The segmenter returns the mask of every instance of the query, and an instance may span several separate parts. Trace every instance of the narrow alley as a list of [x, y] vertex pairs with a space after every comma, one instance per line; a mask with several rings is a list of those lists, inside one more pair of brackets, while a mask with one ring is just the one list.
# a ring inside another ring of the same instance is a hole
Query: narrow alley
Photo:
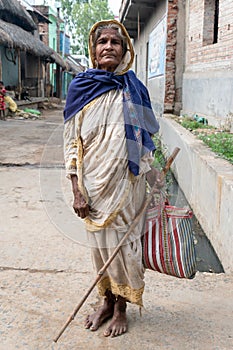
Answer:
[[62, 136], [63, 128], [62, 108], [44, 111], [39, 120], [15, 120], [0, 121], [0, 167], [1, 179], [0, 183], [1, 199], [0, 203], [1, 219], [0, 274], [1, 278], [0, 293], [0, 312], [1, 316], [0, 331], [1, 339], [0, 350], [41, 350], [58, 349], [62, 350], [103, 349], [116, 350], [163, 349], [188, 350], [193, 349], [214, 350], [229, 350], [233, 348], [233, 305], [232, 300], [233, 274], [198, 273], [193, 280], [183, 280], [150, 271], [146, 272], [145, 283], [144, 306], [141, 317], [138, 308], [133, 305], [128, 305], [129, 319], [129, 330], [127, 334], [113, 339], [103, 337], [103, 327], [95, 332], [84, 329], [83, 325], [86, 315], [91, 312], [101, 303], [94, 290], [75, 318], [56, 344], [53, 340], [95, 278], [92, 271], [92, 265], [82, 222], [73, 214], [70, 183], [64, 175]]

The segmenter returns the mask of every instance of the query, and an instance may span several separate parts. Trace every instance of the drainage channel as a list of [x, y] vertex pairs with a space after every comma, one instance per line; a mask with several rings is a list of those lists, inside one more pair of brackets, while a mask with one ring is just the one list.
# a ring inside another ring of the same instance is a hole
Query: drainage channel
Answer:
[[[223, 267], [211, 243], [202, 228], [195, 215], [193, 215], [192, 224], [193, 231], [195, 239], [195, 243], [197, 259], [197, 270], [201, 272], [219, 273], [223, 273], [224, 271]], [[168, 191], [170, 204], [180, 207], [188, 206], [189, 205], [186, 198], [174, 177], [172, 176], [172, 182], [170, 186]]]

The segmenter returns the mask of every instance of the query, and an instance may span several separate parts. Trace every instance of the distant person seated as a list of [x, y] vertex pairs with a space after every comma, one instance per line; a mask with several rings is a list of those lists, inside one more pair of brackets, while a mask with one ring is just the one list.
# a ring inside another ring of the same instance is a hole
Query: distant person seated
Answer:
[[10, 96], [6, 95], [5, 98], [5, 102], [7, 105], [9, 110], [9, 114], [12, 116], [14, 116], [16, 111], [17, 111], [17, 107], [18, 108], [16, 103]]

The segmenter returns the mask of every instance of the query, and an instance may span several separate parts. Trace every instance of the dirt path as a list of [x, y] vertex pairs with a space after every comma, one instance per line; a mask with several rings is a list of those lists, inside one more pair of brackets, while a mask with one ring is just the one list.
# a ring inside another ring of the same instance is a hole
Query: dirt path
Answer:
[[83, 223], [73, 215], [71, 208], [71, 196], [69, 183], [64, 176], [62, 149], [62, 110], [49, 111], [43, 120], [29, 121], [12, 120], [0, 123], [0, 140], [1, 144], [0, 159], [0, 191], [1, 195], [0, 206], [0, 312], [1, 318], [0, 329], [0, 350], [75, 350], [88, 349], [113, 350], [152, 350], [156, 349], [199, 350], [229, 350], [233, 348], [233, 275], [202, 273], [198, 273], [194, 280], [186, 281], [147, 271], [145, 276], [146, 286], [144, 298], [144, 307], [141, 317], [137, 307], [128, 305], [129, 323], [129, 331], [126, 335], [113, 339], [103, 337], [103, 327], [96, 332], [83, 329], [83, 324], [86, 314], [92, 311], [100, 302], [95, 290], [56, 345], [52, 341], [87, 289], [95, 276], [93, 275], [89, 249], [86, 245]]

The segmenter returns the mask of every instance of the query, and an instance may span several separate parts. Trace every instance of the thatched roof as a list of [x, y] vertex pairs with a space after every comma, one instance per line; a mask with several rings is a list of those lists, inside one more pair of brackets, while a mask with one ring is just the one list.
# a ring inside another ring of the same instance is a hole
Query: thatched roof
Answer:
[[66, 62], [63, 59], [57, 52], [53, 51], [53, 52], [50, 57], [51, 57], [51, 60], [56, 63], [59, 64], [65, 71], [67, 68]]
[[18, 0], [24, 8], [28, 11], [34, 21], [36, 17], [40, 23], [52, 23], [45, 15], [36, 8], [36, 6], [31, 6], [27, 1], [23, 0]]
[[26, 51], [38, 57], [46, 58], [49, 61], [54, 62], [61, 66], [65, 70], [69, 69], [68, 68], [66, 63], [60, 55], [51, 48], [47, 46], [40, 40], [33, 36], [32, 34], [25, 31], [21, 28], [13, 24], [8, 23], [0, 20], [0, 44], [1, 44], [9, 48], [18, 48], [23, 51]]
[[4, 44], [7, 43], [7, 46], [12, 47], [13, 47], [13, 42], [11, 38], [5, 31], [0, 28], [0, 44]]
[[10, 48], [18, 48], [23, 51], [23, 50], [27, 51], [36, 56], [47, 58], [53, 54], [53, 50], [47, 46], [41, 41], [35, 37], [30, 33], [15, 25], [0, 20], [0, 33], [1, 31], [0, 39], [0, 43]]
[[0, 19], [9, 23], [12, 23], [28, 31], [32, 31], [37, 29], [36, 25], [32, 18], [25, 8], [16, 0], [0, 0]]
[[67, 67], [67, 71], [73, 73], [73, 74], [77, 74], [84, 71], [85, 69], [82, 65], [74, 61], [71, 57], [67, 57], [66, 61]]
[[0, 44], [1, 44], [9, 48], [18, 48], [22, 51], [26, 51], [38, 57], [42, 57], [56, 63], [61, 66], [64, 70], [68, 69], [66, 63], [59, 54], [49, 47], [37, 38], [30, 32], [34, 31], [37, 27], [33, 19], [27, 11], [24, 6], [30, 11], [34, 11], [43, 21], [50, 22], [40, 11], [35, 8], [33, 8], [28, 4], [22, 1], [23, 6], [16, 0], [0, 0]]

